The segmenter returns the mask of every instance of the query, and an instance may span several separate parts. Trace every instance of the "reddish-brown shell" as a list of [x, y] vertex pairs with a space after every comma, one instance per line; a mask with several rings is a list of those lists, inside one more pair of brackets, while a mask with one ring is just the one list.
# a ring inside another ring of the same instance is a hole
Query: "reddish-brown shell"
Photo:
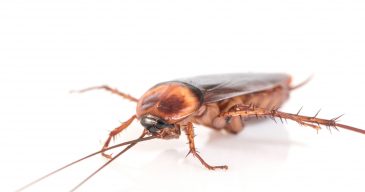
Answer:
[[160, 84], [153, 87], [149, 90], [139, 99], [136, 110], [137, 118], [139, 118], [145, 115], [152, 115], [164, 119], [168, 123], [172, 124], [177, 122], [197, 111], [202, 104], [202, 95], [198, 89], [187, 84], [180, 82], [168, 82]]

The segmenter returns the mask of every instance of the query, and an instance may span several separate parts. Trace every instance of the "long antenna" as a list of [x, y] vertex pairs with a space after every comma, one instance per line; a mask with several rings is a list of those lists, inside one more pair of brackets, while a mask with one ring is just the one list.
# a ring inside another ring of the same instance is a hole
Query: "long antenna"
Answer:
[[95, 171], [82, 181], [76, 186], [71, 190], [69, 191], [72, 192], [73, 192], [77, 190], [77, 189], [91, 178], [100, 171], [113, 161], [121, 155], [132, 147], [138, 143], [136, 142], [134, 143], [133, 143], [129, 145], [115, 156], [112, 158], [107, 162]]
[[[155, 136], [151, 136], [143, 138], [144, 134], [142, 134], [143, 136], [137, 139], [125, 142], [115, 145], [112, 146], [90, 154], [79, 159], [68, 164], [49, 173], [31, 182], [16, 190], [16, 192], [19, 192], [51, 176], [71, 166], [84, 160], [101, 153], [115, 148], [120, 147], [125, 145], [134, 144], [134, 145], [139, 142], [144, 141], [150, 140], [156, 138]], [[126, 147], [128, 148], [129, 147], [130, 149], [130, 146]]]

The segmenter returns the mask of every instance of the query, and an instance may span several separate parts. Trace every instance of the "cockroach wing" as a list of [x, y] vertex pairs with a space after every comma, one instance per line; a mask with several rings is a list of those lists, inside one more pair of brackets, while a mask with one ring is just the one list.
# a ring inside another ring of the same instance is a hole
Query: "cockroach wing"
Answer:
[[273, 88], [277, 86], [281, 86], [288, 87], [291, 77], [286, 74], [276, 74], [254, 73], [241, 73], [239, 74], [229, 74], [198, 76], [190, 78], [178, 79], [177, 81], [183, 82], [191, 85], [201, 90], [204, 96], [204, 103], [210, 103], [219, 101], [246, 94], [267, 90]]

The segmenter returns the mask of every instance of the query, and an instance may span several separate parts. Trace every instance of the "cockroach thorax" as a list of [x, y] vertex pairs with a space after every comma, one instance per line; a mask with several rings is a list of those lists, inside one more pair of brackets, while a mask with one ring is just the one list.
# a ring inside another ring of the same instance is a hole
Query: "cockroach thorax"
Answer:
[[193, 113], [197, 111], [202, 104], [202, 100], [203, 96], [199, 89], [187, 84], [180, 82], [176, 82], [172, 81], [159, 84], [153, 87], [144, 94], [139, 100], [137, 106], [136, 113], [138, 119], [143, 120], [142, 118], [149, 116], [157, 117], [164, 121], [168, 124], [173, 124], [183, 119]]

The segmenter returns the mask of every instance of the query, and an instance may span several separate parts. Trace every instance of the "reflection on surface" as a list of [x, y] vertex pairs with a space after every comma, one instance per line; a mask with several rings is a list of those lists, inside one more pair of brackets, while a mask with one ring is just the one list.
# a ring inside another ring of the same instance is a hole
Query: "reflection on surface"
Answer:
[[[205, 169], [198, 160], [191, 156], [184, 158], [188, 150], [188, 145], [185, 146], [180, 143], [174, 143], [166, 149], [159, 152], [157, 156], [142, 167], [143, 172], [134, 178], [138, 181], [143, 181], [143, 185], [137, 182], [133, 185], [129, 186], [129, 190], [157, 190], [168, 191], [173, 188], [176, 191], [185, 191], [194, 188], [194, 190], [210, 190], [215, 191], [219, 190], [252, 189], [257, 189], [262, 186], [262, 182], [267, 181], [274, 177], [281, 165], [285, 162], [291, 145], [302, 145], [299, 143], [292, 143], [289, 139], [286, 126], [280, 123], [276, 124], [270, 121], [249, 123], [246, 128], [242, 133], [235, 135], [228, 134], [212, 131], [200, 126], [195, 127], [197, 135], [196, 140], [199, 152], [206, 161], [213, 165], [220, 165], [225, 164], [229, 166], [228, 171], [210, 171]], [[156, 150], [164, 142], [155, 142], [153, 145], [145, 146], [138, 149], [142, 150]], [[183, 134], [179, 140], [187, 141]]]

